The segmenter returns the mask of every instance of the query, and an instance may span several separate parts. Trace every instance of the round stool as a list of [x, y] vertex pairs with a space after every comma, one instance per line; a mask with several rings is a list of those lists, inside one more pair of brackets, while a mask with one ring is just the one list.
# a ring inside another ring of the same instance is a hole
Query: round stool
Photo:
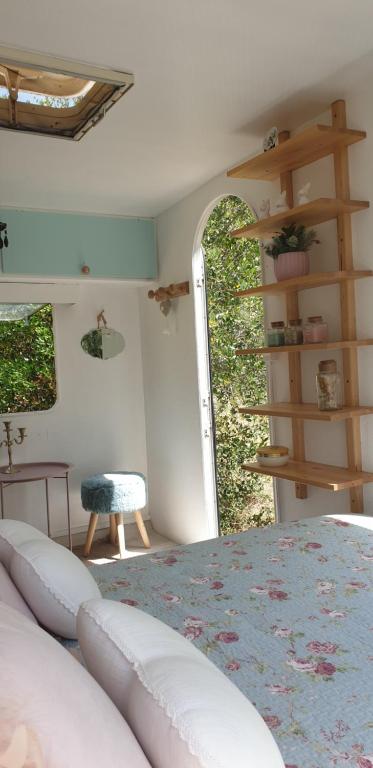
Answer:
[[85, 558], [89, 555], [99, 515], [110, 515], [110, 541], [114, 545], [118, 536], [120, 558], [125, 556], [124, 514], [134, 513], [137, 526], [145, 548], [151, 547], [144, 522], [140, 510], [146, 506], [146, 483], [145, 478], [141, 473], [131, 472], [110, 472], [112, 473], [99, 474], [86, 479], [81, 483], [81, 495], [82, 505], [84, 509], [91, 512], [89, 525], [84, 550]]

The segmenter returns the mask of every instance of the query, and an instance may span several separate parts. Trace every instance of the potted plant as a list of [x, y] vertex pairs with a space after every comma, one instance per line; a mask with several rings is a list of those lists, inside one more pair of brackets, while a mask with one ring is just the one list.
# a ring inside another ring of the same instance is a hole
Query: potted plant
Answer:
[[274, 269], [277, 281], [280, 281], [309, 274], [309, 256], [308, 251], [313, 244], [321, 242], [317, 239], [315, 230], [307, 230], [304, 225], [291, 224], [282, 228], [280, 232], [274, 236], [271, 243], [265, 246], [265, 252], [274, 259]]

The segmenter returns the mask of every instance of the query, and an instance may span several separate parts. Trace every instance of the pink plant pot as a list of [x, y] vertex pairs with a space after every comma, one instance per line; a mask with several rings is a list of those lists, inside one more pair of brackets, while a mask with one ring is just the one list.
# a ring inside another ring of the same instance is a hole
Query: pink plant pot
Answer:
[[306, 252], [289, 252], [280, 254], [277, 259], [274, 260], [274, 270], [277, 281], [281, 281], [292, 278], [303, 276], [308, 274], [310, 270], [309, 259], [309, 254]]

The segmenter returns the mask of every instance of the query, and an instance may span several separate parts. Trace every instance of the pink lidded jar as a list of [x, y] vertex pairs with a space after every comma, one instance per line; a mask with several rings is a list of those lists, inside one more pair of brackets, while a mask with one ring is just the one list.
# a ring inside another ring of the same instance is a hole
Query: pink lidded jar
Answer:
[[320, 343], [328, 341], [328, 328], [327, 323], [323, 320], [322, 316], [312, 316], [308, 318], [307, 324], [304, 326], [303, 337], [303, 343]]

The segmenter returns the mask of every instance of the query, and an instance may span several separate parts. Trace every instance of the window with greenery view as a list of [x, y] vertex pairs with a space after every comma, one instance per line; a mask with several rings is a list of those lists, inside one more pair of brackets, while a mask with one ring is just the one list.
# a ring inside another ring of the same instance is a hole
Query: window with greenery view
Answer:
[[252, 526], [263, 526], [275, 521], [271, 479], [243, 471], [240, 466], [244, 460], [255, 459], [256, 447], [269, 442], [269, 427], [267, 419], [239, 414], [238, 409], [241, 405], [265, 402], [267, 398], [266, 366], [262, 356], [235, 356], [236, 347], [261, 346], [263, 342], [263, 303], [261, 297], [252, 297], [240, 301], [232, 297], [232, 291], [261, 284], [261, 264], [258, 243], [252, 240], [231, 238], [228, 232], [253, 222], [254, 218], [248, 207], [241, 199], [232, 196], [223, 199], [214, 209], [207, 223], [202, 243], [205, 254], [205, 265], [209, 322], [211, 371], [215, 426], [217, 486], [221, 529], [224, 534], [240, 531]]
[[0, 321], [0, 414], [49, 410], [56, 402], [56, 384], [55, 361], [52, 305], [44, 305], [26, 320]]

